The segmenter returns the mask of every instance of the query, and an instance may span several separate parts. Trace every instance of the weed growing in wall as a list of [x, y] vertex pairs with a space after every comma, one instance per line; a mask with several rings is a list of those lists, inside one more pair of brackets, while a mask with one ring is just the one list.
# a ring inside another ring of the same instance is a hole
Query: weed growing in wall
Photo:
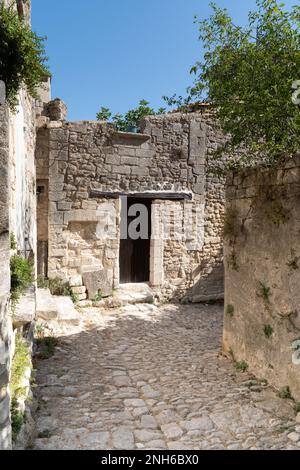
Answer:
[[295, 250], [292, 249], [291, 252], [291, 259], [287, 262], [287, 266], [292, 270], [298, 270], [299, 268], [299, 257], [295, 255]]
[[236, 252], [233, 250], [231, 254], [227, 257], [227, 263], [228, 267], [237, 272], [239, 271], [239, 267], [238, 265]]
[[32, 262], [23, 258], [22, 256], [16, 254], [12, 256], [10, 261], [11, 283], [11, 299], [13, 307], [16, 305], [24, 291], [32, 285], [33, 279], [33, 266]]
[[260, 281], [259, 286], [257, 292], [257, 296], [260, 298], [262, 298], [265, 304], [266, 305], [270, 305], [270, 301], [271, 289], [265, 285], [261, 282]]
[[281, 388], [278, 393], [278, 396], [283, 399], [292, 399], [291, 391], [290, 390], [289, 386], [285, 386]]
[[24, 413], [20, 412], [19, 400], [26, 397], [26, 387], [23, 385], [26, 372], [31, 366], [31, 357], [29, 348], [27, 344], [20, 334], [16, 335], [15, 351], [12, 363], [10, 384], [11, 404], [11, 411], [12, 433], [13, 440], [16, 440], [24, 421]]
[[264, 326], [263, 330], [266, 337], [269, 338], [272, 336], [274, 331], [271, 325], [264, 325]]
[[17, 245], [16, 238], [14, 233], [10, 233], [10, 249], [14, 251], [17, 250]]
[[227, 305], [226, 312], [227, 315], [231, 317], [235, 316], [234, 315], [234, 306], [232, 304], [228, 304], [230, 305]]
[[294, 408], [294, 410], [296, 414], [300, 413], [300, 402], [296, 402], [298, 403], [295, 403]]

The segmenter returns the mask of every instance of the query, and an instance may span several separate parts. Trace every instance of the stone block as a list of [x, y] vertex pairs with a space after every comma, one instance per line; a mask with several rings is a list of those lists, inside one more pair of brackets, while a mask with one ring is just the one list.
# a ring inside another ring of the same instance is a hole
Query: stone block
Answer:
[[81, 286], [77, 287], [72, 287], [72, 292], [75, 294], [85, 294], [86, 290], [86, 287], [84, 286]]
[[70, 276], [69, 283], [72, 288], [75, 287], [82, 287], [83, 283], [82, 276], [79, 274]]
[[82, 276], [84, 285], [86, 286], [88, 297], [88, 299], [92, 300], [96, 297], [99, 292], [103, 298], [111, 295], [113, 286], [112, 275], [105, 269], [101, 270], [88, 272], [84, 272]]
[[36, 309], [36, 302], [34, 288], [29, 288], [23, 295], [17, 304], [13, 316], [13, 324], [15, 328], [19, 328], [25, 325], [34, 321]]
[[37, 303], [36, 307], [37, 309], [36, 313], [36, 317], [46, 321], [49, 320], [56, 319], [57, 317], [57, 312], [56, 305], [51, 294], [49, 289], [37, 289]]

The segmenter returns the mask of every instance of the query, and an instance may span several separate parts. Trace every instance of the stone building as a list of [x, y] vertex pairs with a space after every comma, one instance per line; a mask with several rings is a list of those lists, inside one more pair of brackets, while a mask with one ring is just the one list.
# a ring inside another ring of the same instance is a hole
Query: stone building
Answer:
[[[69, 283], [81, 301], [110, 295], [123, 283], [148, 283], [158, 298], [164, 300], [174, 298], [194, 302], [223, 297], [222, 228], [224, 182], [208, 174], [207, 170], [212, 152], [224, 140], [208, 108], [204, 106], [197, 112], [187, 114], [175, 113], [145, 118], [140, 134], [119, 132], [110, 124], [92, 121], [66, 122], [66, 108], [60, 99], [50, 101], [50, 79], [46, 78], [41, 85], [39, 101], [34, 100], [22, 89], [19, 94], [19, 105], [16, 113], [12, 113], [4, 103], [0, 107], [0, 449], [11, 449], [9, 380], [16, 331], [30, 327], [34, 321], [35, 284], [30, 294], [33, 309], [28, 317], [16, 320], [10, 309], [10, 238], [14, 233], [19, 253], [34, 262], [35, 272], [51, 278], [58, 277]], [[21, 17], [30, 25], [30, 0], [4, 0], [6, 4], [13, 4]], [[143, 237], [136, 239], [127, 236], [133, 225]]]
[[[148, 282], [161, 299], [182, 298], [195, 302], [223, 296], [222, 242], [221, 238], [223, 207], [223, 182], [207, 174], [207, 166], [211, 153], [224, 138], [215, 126], [213, 117], [206, 107], [196, 113], [186, 114], [176, 113], [147, 117], [139, 134], [119, 132], [110, 124], [91, 121], [87, 122], [69, 122], [65, 120], [65, 109], [61, 109], [62, 103], [58, 100], [52, 102], [50, 114], [38, 131], [36, 152], [38, 200], [38, 232], [39, 272], [50, 277], [60, 277], [69, 283], [82, 300], [108, 295], [122, 283]], [[149, 212], [143, 225], [147, 225], [145, 239], [126, 239], [127, 229], [134, 217], [140, 215], [137, 204], [141, 204]]]
[[[9, 307], [10, 285], [10, 236], [14, 234], [20, 254], [36, 263], [36, 246], [37, 242], [36, 223], [36, 177], [35, 158], [36, 136], [36, 114], [43, 107], [43, 103], [38, 103], [23, 90], [21, 90], [18, 97], [19, 103], [16, 112], [12, 113], [4, 103], [0, 104], [0, 424], [0, 449], [11, 448], [11, 437], [9, 411], [9, 391], [8, 387], [11, 363], [14, 347], [14, 338], [16, 330], [13, 324], [12, 314]], [[30, 24], [30, 0], [19, 0], [15, 2], [5, 0], [5, 4], [15, 6], [20, 17]], [[44, 98], [47, 102], [50, 98], [43, 89]]]

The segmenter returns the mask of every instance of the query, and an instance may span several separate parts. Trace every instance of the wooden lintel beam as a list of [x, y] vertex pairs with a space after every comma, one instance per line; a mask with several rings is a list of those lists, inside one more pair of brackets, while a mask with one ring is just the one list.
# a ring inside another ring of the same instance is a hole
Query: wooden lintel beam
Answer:
[[125, 196], [129, 198], [144, 199], [150, 199], [155, 200], [153, 199], [170, 200], [192, 200], [192, 193], [186, 193], [164, 192], [157, 192], [152, 193], [148, 192], [142, 193], [130, 193], [101, 191], [95, 190], [90, 190], [90, 198], [99, 198], [116, 199], [122, 196]]

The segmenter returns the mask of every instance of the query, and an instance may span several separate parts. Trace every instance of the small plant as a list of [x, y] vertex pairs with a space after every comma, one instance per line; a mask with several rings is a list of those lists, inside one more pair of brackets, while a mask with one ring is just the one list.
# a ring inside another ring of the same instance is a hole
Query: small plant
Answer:
[[289, 386], [285, 386], [281, 388], [278, 393], [278, 396], [283, 399], [292, 399], [292, 397]]
[[29, 348], [25, 341], [19, 333], [16, 337], [15, 346], [15, 350], [13, 358], [11, 371], [10, 390], [11, 395], [12, 399], [17, 399], [23, 396], [25, 391], [22, 386], [22, 382], [24, 378], [27, 367], [31, 367], [30, 352]]
[[24, 422], [24, 415], [18, 408], [18, 403], [17, 401], [14, 397], [11, 401], [11, 406], [10, 410], [11, 418], [11, 422], [12, 438], [13, 442], [15, 442], [20, 432]]
[[294, 408], [294, 410], [296, 414], [300, 413], [300, 402], [296, 402], [298, 403], [295, 403]]
[[24, 422], [24, 414], [20, 411], [19, 406], [18, 399], [25, 397], [26, 393], [26, 388], [24, 388], [23, 383], [26, 371], [31, 366], [30, 351], [27, 344], [20, 334], [16, 335], [15, 350], [12, 363], [10, 384], [11, 404], [10, 408], [11, 414], [12, 435], [13, 441], [15, 441], [21, 429]]
[[41, 275], [40, 274], [37, 278], [37, 283], [39, 288], [48, 288], [53, 296], [69, 296], [73, 302], [73, 303], [77, 303], [79, 298], [77, 294], [73, 292], [71, 287], [70, 287], [68, 283], [65, 282], [61, 279], [57, 277], [56, 278], [48, 279]]
[[97, 294], [95, 296], [93, 300], [95, 302], [100, 302], [103, 298], [101, 291], [99, 290]]
[[226, 313], [227, 315], [231, 317], [235, 316], [234, 315], [234, 306], [230, 304], [228, 306], [227, 304]]
[[266, 337], [269, 338], [272, 336], [274, 331], [271, 325], [264, 325], [264, 326], [263, 330]]
[[271, 289], [263, 284], [261, 281], [258, 288], [257, 295], [258, 297], [262, 298], [265, 304], [268, 305], [270, 304], [270, 299]]
[[287, 266], [292, 270], [298, 270], [299, 268], [299, 257], [295, 256], [295, 251], [293, 250], [291, 250], [291, 259], [292, 260], [288, 261]]
[[46, 336], [48, 337], [43, 337], [37, 338], [36, 342], [37, 346], [37, 357], [41, 359], [47, 359], [53, 356], [55, 352], [55, 349], [58, 344], [58, 339], [52, 336]]
[[43, 289], [49, 288], [49, 280], [43, 275], [38, 275], [37, 278], [37, 287]]
[[248, 365], [245, 361], [235, 362], [235, 367], [237, 371], [246, 372], [249, 366]]
[[14, 234], [15, 233], [10, 233], [10, 249], [14, 251], [17, 250], [17, 245], [16, 238]]
[[231, 251], [233, 252], [228, 256], [227, 261], [227, 263], [228, 267], [237, 272], [239, 271], [239, 266], [238, 266], [236, 253], [235, 251]]
[[33, 266], [31, 262], [16, 254], [10, 259], [11, 283], [11, 298], [13, 305], [16, 305], [24, 290], [31, 286], [33, 279]]

